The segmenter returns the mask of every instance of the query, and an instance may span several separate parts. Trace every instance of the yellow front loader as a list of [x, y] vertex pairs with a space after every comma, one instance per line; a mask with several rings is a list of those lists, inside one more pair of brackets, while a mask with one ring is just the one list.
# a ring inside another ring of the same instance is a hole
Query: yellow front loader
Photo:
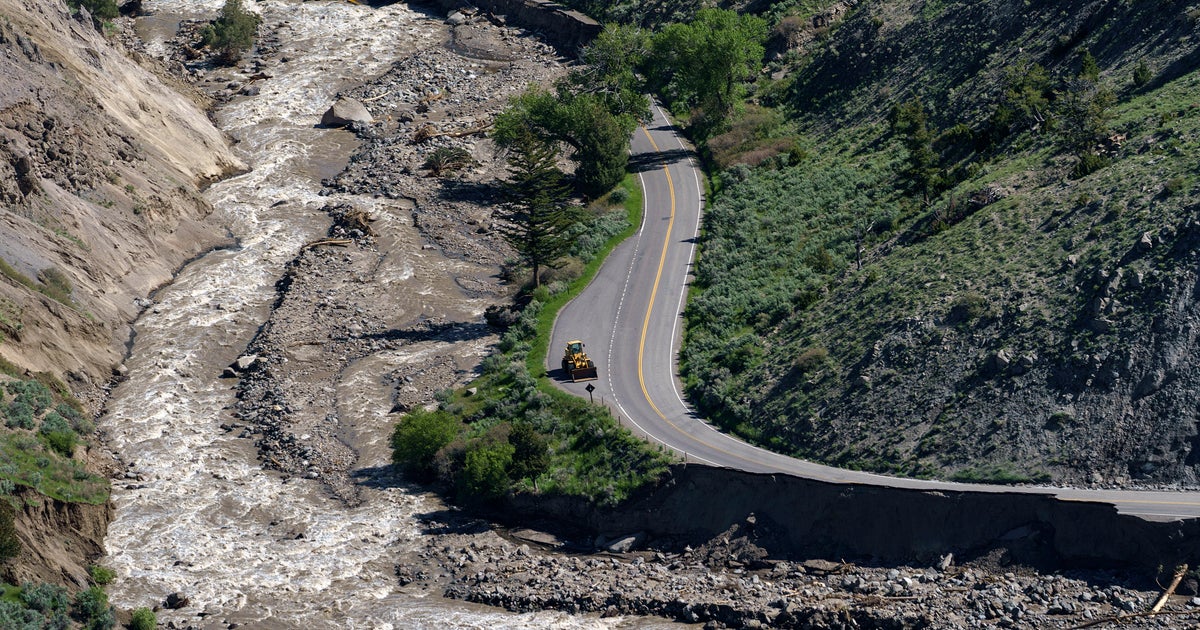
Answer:
[[577, 382], [597, 379], [598, 375], [595, 363], [585, 354], [583, 341], [574, 340], [567, 343], [562, 361], [563, 371], [570, 377], [573, 382]]

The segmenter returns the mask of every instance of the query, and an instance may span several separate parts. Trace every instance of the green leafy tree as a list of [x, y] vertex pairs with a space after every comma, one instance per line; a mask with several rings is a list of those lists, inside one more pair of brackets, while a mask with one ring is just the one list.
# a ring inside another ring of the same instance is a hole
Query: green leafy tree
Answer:
[[629, 131], [633, 130], [636, 121], [649, 119], [649, 100], [644, 95], [644, 82], [638, 75], [637, 69], [644, 64], [649, 54], [649, 35], [635, 26], [609, 24], [582, 52], [581, 57], [582, 64], [571, 71], [559, 86], [559, 94], [588, 94], [598, 97], [603, 103], [608, 112], [629, 126]]
[[744, 94], [744, 83], [755, 76], [761, 66], [767, 32], [766, 22], [760, 18], [721, 9], [703, 9], [692, 22], [671, 24], [653, 37], [649, 70], [652, 86], [664, 94], [676, 112], [699, 107], [700, 117], [694, 121], [704, 138], [718, 130]]
[[509, 443], [497, 443], [495, 444], [478, 444], [466, 453], [463, 466], [458, 479], [460, 496], [467, 499], [492, 500], [499, 498], [508, 490], [510, 484], [508, 472], [515, 448]]
[[534, 479], [546, 471], [549, 466], [550, 460], [549, 447], [547, 438], [541, 434], [528, 422], [515, 422], [512, 427], [507, 440], [514, 448], [508, 475], [514, 479]]
[[508, 199], [499, 212], [499, 216], [504, 222], [499, 229], [502, 235], [517, 252], [521, 263], [531, 268], [533, 288], [540, 286], [540, 272], [543, 267], [557, 268], [573, 243], [571, 229], [580, 219], [579, 211], [568, 203], [567, 190], [562, 181], [562, 174], [556, 167], [556, 152], [553, 146], [528, 130], [520, 134], [509, 143], [508, 158], [511, 176], [505, 187]]
[[236, 63], [243, 53], [253, 46], [256, 33], [261, 20], [260, 16], [245, 9], [240, 0], [225, 0], [220, 16], [211, 24], [202, 30], [202, 44], [216, 50], [221, 60], [227, 64]]
[[572, 99], [566, 109], [569, 122], [569, 133], [564, 137], [574, 149], [578, 164], [575, 174], [580, 191], [589, 198], [596, 198], [609, 191], [623, 179], [628, 163], [627, 149], [633, 121], [625, 123], [608, 111], [601, 99], [590, 95], [581, 95]]
[[452, 415], [442, 410], [431, 411], [417, 410], [406, 415], [395, 427], [391, 438], [393, 463], [410, 473], [427, 479], [432, 476], [434, 459], [438, 452], [455, 438], [462, 427], [462, 423]]
[[648, 36], [636, 27], [609, 25], [582, 53], [582, 64], [557, 83], [553, 92], [534, 86], [514, 99], [508, 108], [497, 117], [493, 137], [499, 145], [506, 147], [530, 131], [548, 142], [560, 143], [570, 149], [569, 158], [577, 164], [575, 181], [583, 195], [594, 198], [611, 190], [623, 178], [628, 161], [627, 146], [629, 136], [640, 121], [649, 118], [649, 101], [644, 95], [644, 86], [635, 69], [646, 59]]

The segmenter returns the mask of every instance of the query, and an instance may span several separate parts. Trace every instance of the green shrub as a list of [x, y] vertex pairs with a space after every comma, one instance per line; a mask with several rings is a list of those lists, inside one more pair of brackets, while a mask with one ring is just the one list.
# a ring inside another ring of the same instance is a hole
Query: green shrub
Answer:
[[25, 402], [21, 400], [14, 400], [8, 406], [6, 412], [6, 425], [10, 428], [18, 428], [31, 430], [35, 428], [36, 424], [32, 408]]
[[438, 177], [466, 168], [475, 162], [468, 151], [460, 147], [438, 147], [427, 156], [422, 168], [429, 170], [431, 176]]
[[43, 419], [39, 431], [46, 443], [55, 451], [67, 457], [71, 457], [78, 442], [78, 436], [63, 417], [54, 412], [49, 412]]
[[457, 436], [462, 424], [457, 418], [442, 410], [431, 411], [417, 410], [408, 414], [396, 425], [391, 438], [393, 463], [401, 467], [406, 471], [421, 478], [428, 478], [432, 475], [434, 458], [439, 450], [447, 445]]
[[513, 424], [508, 437], [509, 442], [513, 447], [513, 451], [508, 475], [514, 480], [527, 479], [534, 479], [547, 470], [550, 462], [549, 443], [546, 437], [538, 432], [529, 422], [521, 421]]
[[99, 565], [91, 565], [89, 568], [89, 574], [93, 582], [98, 585], [102, 586], [110, 584], [115, 578], [115, 572], [109, 568]]
[[1167, 196], [1173, 196], [1183, 191], [1185, 187], [1186, 181], [1183, 177], [1173, 177], [1164, 184], [1163, 190], [1163, 194]]
[[71, 8], [76, 10], [81, 6], [87, 9], [97, 23], [113, 19], [119, 16], [119, 10], [115, 0], [70, 0], [68, 3]]
[[43, 437], [50, 448], [64, 456], [71, 457], [78, 443], [78, 439], [74, 432], [69, 431], [65, 432], [55, 432], [43, 433]]
[[1045, 425], [1047, 429], [1057, 430], [1074, 424], [1075, 420], [1074, 416], [1066, 412], [1060, 411], [1052, 414], [1048, 419]]
[[244, 9], [240, 0], [226, 0], [219, 17], [211, 24], [203, 29], [201, 34], [203, 45], [217, 51], [221, 60], [228, 64], [236, 63], [243, 53], [253, 46], [257, 29], [261, 21], [261, 17], [254, 13]]
[[458, 477], [459, 497], [470, 500], [493, 500], [503, 496], [509, 486], [508, 469], [512, 461], [514, 447], [506, 442], [498, 444], [479, 444], [467, 450], [462, 469]]
[[147, 608], [138, 608], [133, 611], [131, 621], [129, 625], [130, 630], [154, 630], [157, 626], [157, 621], [154, 612]]
[[807, 348], [799, 354], [794, 362], [795, 368], [802, 374], [806, 374], [816, 370], [825, 365], [828, 360], [828, 350], [823, 347], [817, 346]]
[[109, 605], [107, 595], [101, 587], [93, 586], [77, 594], [74, 601], [73, 612], [76, 617], [84, 622], [85, 626], [91, 630], [106, 630], [115, 626], [115, 620], [112, 609]]
[[95, 431], [95, 426], [91, 421], [70, 405], [66, 403], [61, 403], [55, 407], [55, 412], [67, 420], [74, 431], [82, 436], [89, 435]]
[[1134, 88], [1140, 88], [1148, 84], [1153, 77], [1153, 74], [1143, 59], [1136, 67], [1133, 72], [1132, 81]]
[[971, 291], [956, 297], [951, 304], [946, 320], [949, 323], [967, 323], [986, 316], [989, 312], [988, 299], [979, 293]]
[[25, 606], [46, 615], [56, 612], [67, 612], [70, 602], [70, 598], [66, 589], [62, 586], [46, 583], [34, 584], [26, 583], [22, 585], [20, 599]]
[[1083, 177], [1107, 167], [1112, 162], [1109, 157], [1093, 152], [1089, 151], [1083, 153], [1078, 156], [1079, 160], [1076, 165], [1072, 173], [1073, 177]]

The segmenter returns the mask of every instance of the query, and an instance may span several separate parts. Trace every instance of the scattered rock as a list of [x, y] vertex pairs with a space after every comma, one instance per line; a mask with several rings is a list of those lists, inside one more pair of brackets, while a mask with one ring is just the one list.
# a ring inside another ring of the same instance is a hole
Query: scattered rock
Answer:
[[180, 592], [173, 592], [166, 597], [163, 603], [164, 607], [172, 610], [184, 608], [190, 605], [190, 598], [182, 593]]
[[328, 127], [339, 127], [357, 123], [369, 124], [375, 121], [362, 102], [355, 99], [343, 97], [337, 100], [322, 116], [321, 125]]

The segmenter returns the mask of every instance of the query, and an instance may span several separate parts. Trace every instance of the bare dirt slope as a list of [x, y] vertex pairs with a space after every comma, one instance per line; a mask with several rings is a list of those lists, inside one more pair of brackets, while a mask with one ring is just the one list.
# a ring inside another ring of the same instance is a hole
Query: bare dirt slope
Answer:
[[198, 104], [134, 61], [96, 29], [90, 19], [73, 16], [61, 2], [0, 0], [0, 256], [7, 268], [0, 280], [0, 357], [22, 368], [55, 373], [80, 393], [104, 383], [121, 359], [129, 333], [127, 324], [141, 308], [136, 301], [166, 281], [181, 263], [220, 240], [224, 230], [205, 221], [211, 209], [199, 195], [201, 185], [242, 167], [238, 159]]

